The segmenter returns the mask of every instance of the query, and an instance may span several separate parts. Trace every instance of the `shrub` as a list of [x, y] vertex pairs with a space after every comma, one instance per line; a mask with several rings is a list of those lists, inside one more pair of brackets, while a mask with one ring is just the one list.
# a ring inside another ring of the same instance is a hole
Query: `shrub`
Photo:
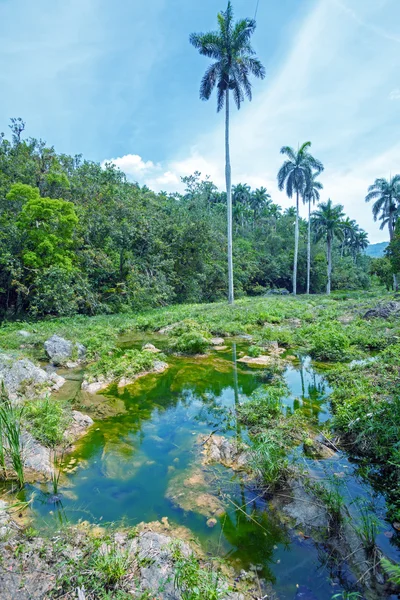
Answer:
[[88, 367], [87, 372], [89, 379], [95, 379], [101, 377], [108, 379], [113, 379], [117, 380], [123, 377], [128, 379], [136, 375], [141, 372], [153, 369], [155, 359], [153, 354], [145, 350], [141, 351], [134, 349], [130, 349], [123, 353], [119, 350], [110, 351], [109, 353], [101, 357], [99, 360]]
[[238, 408], [238, 419], [250, 427], [255, 428], [261, 428], [268, 427], [271, 420], [276, 418], [281, 414], [282, 406], [282, 398], [289, 393], [286, 384], [279, 384], [275, 385], [264, 385], [256, 389], [251, 396], [249, 400]]
[[210, 334], [195, 321], [187, 319], [176, 325], [172, 330], [169, 339], [169, 346], [172, 351], [182, 353], [192, 354], [203, 353], [209, 348], [210, 341]]
[[350, 356], [350, 343], [348, 337], [339, 324], [331, 323], [324, 323], [323, 325], [313, 328], [312, 332], [310, 350], [310, 354], [314, 359], [322, 361], [338, 361], [336, 362], [347, 360]]
[[51, 447], [56, 446], [62, 442], [64, 432], [71, 420], [71, 411], [70, 404], [53, 399], [48, 398], [29, 401], [25, 404], [24, 416], [27, 427], [34, 437], [45, 445]]

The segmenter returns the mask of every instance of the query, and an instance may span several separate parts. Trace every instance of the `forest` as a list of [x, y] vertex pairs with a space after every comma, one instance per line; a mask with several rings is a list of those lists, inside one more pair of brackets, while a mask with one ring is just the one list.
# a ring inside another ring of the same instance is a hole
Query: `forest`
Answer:
[[[2, 135], [0, 146], [0, 199], [1, 223], [0, 256], [1, 265], [0, 306], [3, 317], [86, 314], [96, 314], [167, 305], [172, 303], [217, 301], [225, 298], [227, 286], [226, 253], [226, 192], [220, 192], [208, 178], [197, 172], [183, 179], [186, 188], [183, 194], [156, 193], [127, 180], [124, 174], [110, 163], [103, 167], [82, 157], [59, 154], [42, 140], [23, 138], [25, 123], [20, 119], [11, 119], [11, 141]], [[283, 210], [273, 200], [265, 187], [253, 190], [243, 182], [233, 186], [234, 283], [237, 295], [262, 295], [273, 289], [292, 290], [295, 207]], [[370, 260], [363, 254], [368, 242], [366, 234], [340, 210], [337, 228], [333, 240], [332, 290], [370, 287]], [[312, 233], [311, 248], [310, 293], [321, 293], [326, 288], [326, 243], [323, 236]], [[305, 292], [307, 285], [307, 221], [299, 219], [298, 291]]]

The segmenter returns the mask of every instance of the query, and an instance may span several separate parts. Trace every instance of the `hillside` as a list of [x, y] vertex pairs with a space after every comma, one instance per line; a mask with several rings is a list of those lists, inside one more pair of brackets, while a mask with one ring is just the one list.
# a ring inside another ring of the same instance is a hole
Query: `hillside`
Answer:
[[382, 242], [374, 244], [370, 244], [366, 250], [366, 254], [371, 257], [374, 258], [378, 258], [384, 256], [384, 252], [387, 246], [388, 246], [388, 242]]

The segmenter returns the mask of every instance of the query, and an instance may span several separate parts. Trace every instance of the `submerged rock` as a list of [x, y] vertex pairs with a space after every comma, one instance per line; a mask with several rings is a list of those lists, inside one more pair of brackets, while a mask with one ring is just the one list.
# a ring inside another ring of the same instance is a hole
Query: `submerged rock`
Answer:
[[244, 470], [249, 460], [248, 447], [240, 447], [236, 440], [232, 440], [221, 436], [213, 435], [207, 436], [201, 435], [199, 439], [203, 447], [202, 453], [203, 455], [203, 464], [208, 464], [219, 463], [235, 471]]
[[171, 478], [166, 493], [166, 497], [176, 506], [184, 510], [198, 513], [204, 516], [208, 519], [217, 517], [222, 515], [225, 511], [222, 501], [216, 496], [210, 493], [208, 483], [204, 472], [200, 467], [195, 467], [191, 470], [178, 473]]
[[19, 396], [23, 396], [29, 398], [43, 396], [51, 390], [56, 391], [64, 384], [65, 379], [55, 373], [48, 373], [27, 359], [21, 359], [17, 360], [5, 354], [0, 354], [0, 380], [4, 382], [5, 388], [11, 399], [15, 399]]
[[57, 335], [53, 335], [52, 337], [45, 341], [44, 346], [45, 351], [52, 364], [57, 365], [62, 365], [71, 360], [76, 359], [73, 364], [77, 364], [85, 358], [86, 354], [86, 347], [79, 343], [74, 343]]
[[329, 523], [329, 516], [321, 501], [317, 500], [312, 494], [305, 489], [303, 482], [299, 479], [290, 481], [288, 489], [284, 489], [281, 495], [278, 491], [273, 500], [273, 505], [293, 521], [293, 527], [301, 527], [306, 533], [310, 533], [314, 530], [327, 528]]
[[366, 312], [363, 317], [365, 319], [377, 318], [381, 318], [386, 319], [393, 315], [400, 314], [400, 302], [390, 301], [386, 303], [381, 303]]
[[295, 596], [294, 600], [318, 600], [316, 596], [313, 593], [307, 586], [301, 585], [300, 585]]

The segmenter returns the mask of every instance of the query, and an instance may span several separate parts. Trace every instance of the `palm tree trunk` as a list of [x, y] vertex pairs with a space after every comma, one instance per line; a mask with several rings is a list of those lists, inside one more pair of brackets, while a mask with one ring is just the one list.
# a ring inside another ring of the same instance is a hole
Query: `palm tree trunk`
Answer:
[[332, 262], [332, 257], [331, 238], [329, 234], [328, 233], [327, 240], [327, 285], [326, 292], [329, 296], [331, 292], [331, 284]]
[[[390, 242], [392, 242], [394, 235], [394, 228], [391, 220], [390, 218], [388, 224], [389, 230], [389, 234]], [[398, 291], [398, 287], [397, 276], [394, 272], [393, 275], [393, 288], [396, 293]]]
[[294, 256], [293, 279], [293, 295], [297, 295], [297, 270], [298, 254], [299, 232], [299, 191], [296, 194], [296, 209], [295, 232], [295, 243]]
[[311, 212], [311, 198], [309, 198], [308, 207], [308, 228], [307, 251], [307, 295], [311, 294], [310, 293], [310, 279], [311, 257], [311, 222], [310, 218]]
[[232, 240], [232, 205], [231, 182], [230, 148], [229, 147], [229, 88], [226, 91], [226, 106], [225, 129], [225, 155], [226, 160], [225, 169], [226, 182], [227, 202], [227, 218], [228, 222], [227, 226], [228, 242], [228, 303], [233, 305], [234, 301], [233, 274]]

